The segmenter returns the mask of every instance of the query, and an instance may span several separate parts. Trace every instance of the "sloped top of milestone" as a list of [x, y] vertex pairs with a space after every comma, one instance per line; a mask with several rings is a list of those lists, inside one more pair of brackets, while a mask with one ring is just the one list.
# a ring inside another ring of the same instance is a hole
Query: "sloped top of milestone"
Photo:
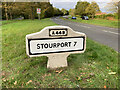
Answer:
[[65, 36], [56, 36], [53, 38], [58, 37], [68, 37], [81, 36], [85, 36], [85, 34], [83, 33], [72, 30], [70, 27], [66, 26], [49, 26], [44, 28], [39, 32], [38, 32], [26, 35], [26, 38], [29, 38], [27, 39], [32, 38], [30, 39], [35, 38], [52, 38], [54, 37], [50, 37], [49, 32], [49, 30], [62, 30], [66, 29], [67, 31], [67, 35]]

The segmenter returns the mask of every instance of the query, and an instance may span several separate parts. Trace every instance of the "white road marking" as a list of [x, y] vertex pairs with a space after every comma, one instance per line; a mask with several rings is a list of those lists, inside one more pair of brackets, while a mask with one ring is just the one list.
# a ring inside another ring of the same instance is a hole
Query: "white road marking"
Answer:
[[117, 34], [119, 33], [109, 31], [109, 33]]
[[109, 31], [105, 30], [102, 31], [111, 33], [116, 34], [118, 35], [119, 33]]
[[82, 26], [81, 24], [81, 27], [89, 28], [91, 27], [86, 26]]
[[86, 28], [92, 28], [90, 27], [77, 24], [76, 25], [76, 26], [80, 26]]
[[111, 29], [116, 29], [114, 28], [108, 28]]
[[109, 31], [103, 30], [104, 32], [108, 32]]
[[119, 29], [117, 28], [113, 28], [109, 27], [101, 26], [96, 25], [96, 27], [100, 27], [98, 28], [104, 27], [108, 29], [117, 30]]

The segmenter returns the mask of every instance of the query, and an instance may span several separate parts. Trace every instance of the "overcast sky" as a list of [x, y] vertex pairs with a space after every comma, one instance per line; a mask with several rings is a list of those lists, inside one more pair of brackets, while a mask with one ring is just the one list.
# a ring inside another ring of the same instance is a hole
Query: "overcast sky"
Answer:
[[[71, 9], [75, 8], [75, 6], [79, 0], [50, 0], [50, 3], [55, 7], [60, 9], [64, 8], [68, 10]], [[98, 3], [99, 6], [101, 11], [103, 12], [107, 12], [106, 11], [105, 7], [107, 3], [111, 1], [112, 0], [80, 0], [82, 1], [86, 1], [90, 2], [94, 1]]]

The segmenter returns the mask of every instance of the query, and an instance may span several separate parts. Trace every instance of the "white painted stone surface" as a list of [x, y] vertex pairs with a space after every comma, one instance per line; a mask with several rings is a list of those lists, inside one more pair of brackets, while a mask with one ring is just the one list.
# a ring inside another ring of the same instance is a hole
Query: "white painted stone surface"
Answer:
[[[84, 33], [73, 31], [70, 27], [66, 26], [50, 26], [48, 27], [47, 27], [43, 29], [39, 32], [31, 34], [26, 35], [26, 52], [29, 57], [48, 56], [46, 57], [48, 57], [48, 61], [47, 68], [49, 68], [53, 69], [54, 68], [65, 67], [69, 66], [67, 64], [67, 58], [70, 54], [77, 53], [83, 53], [85, 51], [86, 47], [86, 35]], [[67, 30], [67, 34], [66, 36], [66, 31], [65, 33], [60, 35], [59, 33], [58, 36], [54, 35], [52, 35], [50, 30], [54, 30], [55, 29], [59, 31], [64, 31], [63, 29], [66, 29]], [[57, 47], [56, 45], [57, 48], [47, 48], [46, 42], [48, 44], [52, 44], [56, 43]], [[64, 44], [66, 46], [62, 47], [63, 44], [60, 44], [63, 42]], [[84, 47], [84, 48], [82, 51], [81, 49]], [[77, 44], [75, 43], [77, 40]], [[41, 45], [41, 44], [45, 44], [43, 45]], [[44, 48], [44, 45], [46, 46]], [[83, 41], [84, 38], [84, 43]], [[71, 45], [70, 43], [71, 41]], [[70, 48], [69, 46], [70, 44]]]

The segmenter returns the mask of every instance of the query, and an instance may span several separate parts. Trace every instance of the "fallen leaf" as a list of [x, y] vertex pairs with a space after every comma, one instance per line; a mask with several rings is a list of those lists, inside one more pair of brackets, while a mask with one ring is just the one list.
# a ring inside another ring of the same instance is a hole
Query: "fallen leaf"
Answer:
[[103, 87], [106, 88], [106, 85]]
[[90, 76], [95, 76], [95, 74], [94, 73], [90, 73]]
[[66, 78], [65, 78], [64, 80], [70, 80]]
[[56, 72], [60, 74], [63, 70], [57, 70]]
[[90, 82], [92, 82], [91, 80]]
[[108, 74], [112, 75], [117, 73], [115, 72], [111, 72], [109, 73]]
[[5, 74], [6, 73], [2, 72], [2, 76], [5, 76]]
[[11, 78], [14, 79], [14, 77]]
[[106, 81], [108, 79], [103, 79]]
[[82, 73], [80, 74], [84, 74], [86, 73]]
[[16, 73], [19, 74], [19, 71]]
[[109, 67], [106, 68], [109, 69]]
[[23, 83], [21, 84], [22, 86], [23, 88]]
[[80, 78], [79, 76], [77, 80], [80, 80]]
[[48, 75], [46, 74], [41, 77], [44, 78]]
[[25, 84], [28, 84], [32, 82], [32, 80], [30, 80]]
[[15, 86], [17, 83], [17, 81], [15, 81], [14, 84]]
[[78, 76], [77, 78], [78, 82], [80, 80], [82, 80], [82, 78]]
[[2, 79], [5, 83], [6, 79], [5, 78]]

